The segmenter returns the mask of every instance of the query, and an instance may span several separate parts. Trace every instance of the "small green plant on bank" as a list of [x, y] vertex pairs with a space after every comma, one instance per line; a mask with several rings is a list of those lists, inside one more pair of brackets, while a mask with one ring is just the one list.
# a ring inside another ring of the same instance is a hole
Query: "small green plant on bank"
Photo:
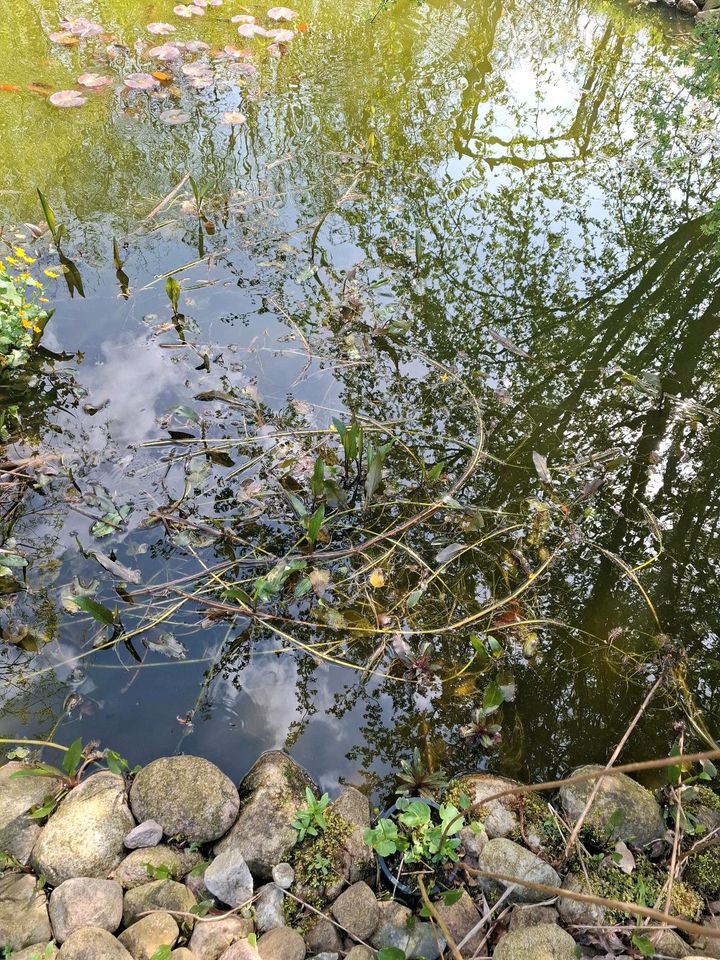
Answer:
[[404, 759], [400, 762], [401, 770], [397, 778], [400, 784], [396, 792], [398, 796], [421, 796], [432, 798], [442, 792], [448, 785], [444, 769], [440, 768], [434, 771], [430, 771], [422, 758], [418, 747], [415, 747], [411, 759]]
[[[5, 261], [0, 260], [0, 369], [14, 370], [22, 367], [28, 362], [31, 352], [37, 345], [52, 314], [42, 306], [42, 284], [30, 275], [27, 265], [34, 262], [20, 247], [14, 249], [14, 256], [8, 256]], [[16, 268], [19, 272], [13, 273], [10, 268]]]
[[325, 792], [320, 799], [316, 799], [309, 787], [305, 787], [306, 805], [298, 809], [291, 825], [298, 833], [298, 843], [302, 842], [306, 836], [317, 837], [319, 831], [326, 831], [327, 825], [325, 810], [329, 803], [329, 795]]
[[462, 843], [458, 835], [466, 824], [457, 807], [450, 803], [439, 805], [437, 818], [433, 820], [433, 812], [429, 804], [422, 800], [410, 800], [402, 798], [396, 804], [397, 812], [390, 818], [380, 819], [374, 828], [367, 828], [364, 832], [364, 842], [386, 859], [397, 854], [401, 854], [405, 863], [423, 863], [435, 867], [447, 862], [456, 863], [459, 858], [458, 849]]

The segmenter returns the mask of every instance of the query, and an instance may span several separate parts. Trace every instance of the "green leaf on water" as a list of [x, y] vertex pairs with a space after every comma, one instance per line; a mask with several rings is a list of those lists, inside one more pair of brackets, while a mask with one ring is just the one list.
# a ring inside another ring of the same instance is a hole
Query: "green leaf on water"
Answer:
[[311, 544], [314, 544], [323, 525], [325, 517], [325, 508], [322, 504], [313, 514], [308, 523], [307, 530], [307, 538]]
[[123, 526], [124, 522], [132, 510], [132, 505], [124, 505], [118, 508], [109, 511], [99, 520], [94, 522], [91, 526], [90, 533], [97, 538], [101, 538], [115, 532]]
[[57, 232], [56, 220], [53, 211], [43, 193], [42, 193], [38, 187], [37, 192], [46, 222], [54, 239]]
[[99, 622], [107, 626], [113, 626], [116, 622], [116, 614], [107, 607], [90, 597], [76, 597], [74, 601], [76, 607], [87, 613]]
[[180, 283], [172, 276], [167, 278], [165, 286], [166, 293], [171, 304], [174, 314], [178, 313], [179, 298], [181, 291]]
[[197, 424], [200, 422], [200, 417], [196, 411], [184, 404], [178, 404], [171, 408], [170, 413], [182, 418], [189, 420]]

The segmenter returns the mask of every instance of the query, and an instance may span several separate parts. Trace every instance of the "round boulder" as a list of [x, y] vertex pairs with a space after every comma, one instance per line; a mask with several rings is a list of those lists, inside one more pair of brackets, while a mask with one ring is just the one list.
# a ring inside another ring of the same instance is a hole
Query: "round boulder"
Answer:
[[114, 936], [102, 928], [86, 927], [74, 932], [65, 942], [60, 949], [59, 960], [135, 960], [132, 956]]
[[511, 932], [505, 935], [496, 947], [493, 956], [495, 960], [565, 960], [575, 960], [577, 955], [575, 942], [572, 937], [556, 924], [540, 924]]
[[9, 854], [22, 864], [27, 864], [33, 847], [41, 831], [39, 823], [28, 815], [32, 807], [41, 804], [46, 796], [56, 793], [61, 785], [61, 780], [53, 778], [26, 776], [13, 779], [13, 775], [27, 769], [23, 763], [12, 761], [0, 767], [0, 849]]
[[89, 777], [71, 791], [61, 803], [42, 831], [32, 851], [31, 862], [36, 872], [44, 875], [52, 886], [58, 886], [66, 880], [76, 877], [89, 877], [106, 878], [121, 860], [124, 852], [123, 840], [135, 823], [126, 802], [124, 779], [108, 771], [102, 771]]
[[298, 932], [287, 927], [278, 927], [261, 936], [257, 943], [257, 952], [262, 960], [304, 960], [306, 953], [306, 948], [304, 939]]
[[[196, 899], [189, 889], [183, 884], [170, 880], [158, 880], [132, 889], [125, 894], [123, 909], [123, 923], [125, 927], [129, 927], [139, 919], [140, 915], [150, 911], [165, 911], [170, 914], [179, 913], [189, 913], [191, 907], [196, 906]], [[183, 922], [192, 923], [190, 919], [185, 917]]]
[[[506, 838], [497, 838], [487, 842], [479, 856], [479, 869], [485, 872], [517, 878], [517, 885], [508, 895], [508, 901], [512, 903], [536, 903], [547, 899], [547, 894], [522, 885], [524, 881], [556, 887], [560, 886], [560, 879], [553, 867], [522, 846]], [[511, 886], [511, 882], [484, 878], [479, 878], [479, 883], [487, 893], [502, 893]]]
[[246, 919], [235, 916], [230, 916], [208, 923], [202, 923], [196, 924], [189, 943], [190, 948], [198, 960], [217, 960], [231, 946], [235, 943], [246, 938], [252, 931], [253, 925], [251, 920]]
[[15, 951], [39, 942], [50, 940], [52, 935], [49, 921], [46, 894], [37, 888], [37, 878], [29, 874], [9, 873], [0, 878], [0, 952], [4, 948]]
[[509, 795], [488, 802], [487, 798], [520, 785], [518, 781], [487, 774], [471, 774], [457, 780], [457, 788], [468, 797], [473, 805], [480, 804], [481, 808], [473, 814], [473, 818], [482, 822], [489, 838], [505, 837], [518, 830], [519, 825], [517, 813], [518, 807], [517, 795]]
[[204, 873], [204, 884], [211, 894], [223, 903], [234, 908], [239, 907], [251, 899], [253, 892], [253, 879], [249, 869], [240, 851], [236, 849], [230, 849], [218, 855], [209, 865]]
[[154, 878], [148, 869], [166, 868], [171, 878], [180, 878], [190, 872], [202, 859], [201, 854], [188, 848], [180, 849], [164, 845], [155, 847], [136, 849], [126, 856], [112, 873], [112, 878], [116, 880], [127, 890], [151, 882]]
[[162, 946], [166, 946], [172, 948], [179, 937], [179, 925], [169, 913], [155, 913], [142, 918], [127, 928], [118, 938], [119, 942], [130, 952], [135, 960], [150, 960]]
[[344, 891], [331, 907], [332, 914], [340, 925], [355, 938], [365, 940], [371, 935], [378, 925], [380, 914], [376, 897], [368, 885], [364, 881], [359, 881]]
[[53, 890], [49, 903], [49, 914], [55, 941], [62, 943], [76, 930], [89, 926], [101, 928], [113, 933], [119, 928], [122, 919], [123, 899], [122, 887], [116, 881], [93, 878], [72, 878], [65, 881]]
[[213, 764], [202, 758], [191, 756], [176, 756], [152, 761], [137, 774], [130, 793], [130, 803], [137, 821], [156, 820], [166, 836], [182, 836], [196, 842], [209, 842], [223, 836], [235, 822], [239, 809], [239, 794], [232, 781]]
[[[639, 783], [622, 773], [614, 773], [601, 778], [599, 789], [584, 824], [611, 840], [621, 840], [643, 846], [662, 836], [666, 828], [660, 808], [653, 795]], [[583, 810], [596, 781], [592, 779], [563, 786], [560, 790], [560, 797], [565, 814], [572, 823], [576, 822]], [[587, 765], [574, 770], [573, 775], [600, 772], [605, 768], [599, 765]]]

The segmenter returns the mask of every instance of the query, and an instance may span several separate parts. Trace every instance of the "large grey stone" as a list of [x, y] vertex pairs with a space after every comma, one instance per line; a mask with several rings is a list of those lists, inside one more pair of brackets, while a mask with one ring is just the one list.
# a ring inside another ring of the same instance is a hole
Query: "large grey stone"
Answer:
[[[630, 841], [640, 846], [648, 844], [665, 833], [665, 825], [659, 805], [651, 793], [641, 785], [624, 774], [615, 773], [602, 778], [599, 790], [584, 823], [608, 839]], [[564, 786], [560, 790], [560, 796], [564, 811], [569, 821], [574, 824], [583, 810], [596, 781], [590, 780]], [[587, 765], [574, 770], [574, 775], [602, 771], [603, 767], [599, 765]], [[622, 820], [616, 824], [618, 810]]]
[[153, 847], [161, 842], [163, 834], [163, 829], [157, 821], [153, 820], [147, 820], [141, 823], [128, 833], [124, 840], [124, 846], [128, 849], [133, 849]]
[[112, 934], [102, 928], [86, 927], [74, 932], [62, 946], [59, 953], [59, 960], [133, 960], [132, 956]]
[[135, 960], [150, 960], [159, 948], [163, 946], [173, 947], [179, 937], [179, 927], [175, 919], [169, 913], [156, 913], [143, 918], [134, 923], [118, 936], [118, 940], [125, 947]]
[[361, 945], [355, 945], [348, 953], [345, 958], [345, 960], [374, 960], [374, 953], [366, 947]]
[[524, 905], [518, 904], [513, 909], [510, 917], [509, 930], [510, 932], [541, 924], [553, 924], [558, 922], [558, 912], [554, 907], [545, 905]]
[[427, 960], [437, 960], [439, 954], [445, 947], [445, 939], [430, 923], [417, 921], [412, 918], [412, 911], [395, 901], [379, 901], [378, 906], [380, 913], [379, 923], [369, 940], [370, 944], [377, 950], [387, 947], [392, 947], [404, 951], [407, 960], [423, 957]]
[[279, 863], [272, 868], [272, 879], [277, 886], [285, 890], [290, 889], [295, 878], [295, 872], [292, 866], [287, 863]]
[[291, 824], [297, 809], [305, 804], [305, 787], [315, 789], [315, 785], [307, 773], [287, 755], [279, 751], [272, 751], [262, 754], [240, 784], [243, 803], [239, 816], [227, 835], [215, 846], [215, 852], [219, 854], [232, 849], [239, 850], [254, 875], [260, 879], [269, 880], [274, 865], [285, 859], [285, 855], [295, 844], [297, 835]]
[[518, 830], [519, 825], [517, 813], [518, 805], [517, 795], [509, 795], [496, 800], [486, 800], [493, 795], [520, 785], [517, 781], [487, 774], [472, 774], [460, 778], [457, 782], [458, 789], [465, 793], [473, 804], [482, 804], [481, 810], [472, 813], [472, 818], [482, 822], [490, 839], [505, 837]]
[[380, 913], [377, 900], [373, 892], [365, 882], [359, 881], [344, 891], [331, 907], [331, 912], [342, 928], [354, 937], [361, 940], [367, 940], [376, 928], [380, 919]]
[[18, 951], [14, 951], [10, 960], [54, 960], [58, 957], [59, 951], [55, 945], [48, 941], [35, 944]]
[[137, 821], [156, 820], [167, 837], [181, 836], [197, 842], [206, 842], [216, 840], [228, 831], [237, 817], [239, 806], [238, 792], [230, 779], [212, 763], [202, 758], [190, 756], [177, 756], [154, 760], [137, 774], [130, 792], [130, 803]]
[[[464, 889], [460, 899], [449, 905], [445, 905], [442, 899], [435, 904], [435, 910], [446, 925], [453, 942], [458, 946], [480, 921], [481, 915], [472, 899]], [[486, 932], [483, 928], [470, 937], [460, 950], [462, 957], [472, 957], [476, 951]]]
[[674, 958], [674, 960], [683, 960], [691, 948], [674, 930], [668, 928], [657, 931], [647, 933], [647, 937], [653, 945], [657, 955], [668, 958]]
[[351, 884], [361, 880], [371, 879], [375, 872], [375, 854], [371, 847], [365, 844], [363, 837], [365, 829], [370, 826], [370, 807], [368, 798], [354, 787], [348, 785], [331, 805], [329, 809], [343, 818], [351, 827], [350, 835], [343, 840], [341, 854], [339, 858], [340, 873]]
[[155, 879], [147, 868], [148, 864], [153, 869], [164, 867], [168, 869], [171, 879], [180, 879], [191, 871], [203, 859], [199, 852], [186, 849], [182, 850], [164, 845], [134, 850], [126, 857], [121, 862], [111, 874], [126, 890], [151, 882]]
[[[525, 848], [506, 838], [488, 840], [479, 857], [479, 869], [489, 873], [500, 874], [517, 879], [518, 883], [506, 899], [511, 903], [535, 903], [547, 899], [547, 894], [519, 885], [522, 880], [556, 887], [560, 886], [560, 879], [553, 867]], [[502, 893], [511, 886], [510, 882], [484, 878], [478, 878], [479, 883], [484, 890], [496, 894]]]
[[[181, 883], [171, 880], [158, 880], [128, 890], [125, 895], [123, 909], [123, 925], [128, 927], [138, 920], [143, 913], [153, 910], [165, 911], [171, 914], [180, 913], [189, 913], [191, 907], [196, 906], [196, 899], [189, 889]], [[182, 917], [183, 922], [189, 925], [193, 922], [187, 917]]]
[[255, 923], [257, 932], [261, 934], [285, 924], [283, 907], [284, 903], [284, 891], [274, 883], [270, 883], [261, 887], [253, 904], [255, 911]]
[[[605, 908], [599, 905], [587, 903], [566, 898], [558, 898], [557, 907], [561, 920], [567, 925], [577, 925], [602, 926], [605, 922]], [[569, 873], [562, 884], [562, 888], [576, 893], [589, 894], [593, 893], [582, 874]]]
[[55, 940], [62, 943], [76, 930], [86, 926], [98, 927], [113, 933], [119, 928], [122, 919], [123, 901], [123, 889], [117, 881], [92, 878], [70, 878], [54, 889], [50, 897], [49, 906], [49, 915]]
[[198, 960], [216, 960], [233, 944], [247, 937], [252, 931], [253, 926], [252, 921], [242, 918], [232, 916], [208, 923], [197, 923], [188, 944]]
[[12, 761], [0, 767], [0, 850], [5, 851], [23, 865], [27, 864], [33, 847], [41, 831], [39, 824], [29, 816], [30, 809], [42, 803], [46, 796], [56, 793], [61, 785], [60, 779], [32, 776], [12, 779], [13, 775], [26, 769], [24, 763]]
[[0, 878], [0, 948], [8, 948], [14, 951], [52, 938], [45, 892], [36, 889], [37, 879], [29, 874], [10, 873]]
[[59, 886], [63, 881], [75, 877], [92, 877], [105, 878], [121, 860], [124, 852], [123, 839], [135, 823], [126, 802], [124, 779], [108, 771], [102, 771], [89, 777], [67, 795], [43, 829], [32, 851], [31, 862], [36, 871], [44, 875], [52, 886]]
[[[692, 945], [693, 949], [700, 951], [706, 956], [717, 959], [720, 958], [720, 937], [704, 936], [700, 936], [692, 939]], [[700, 920], [701, 925], [711, 931], [720, 931], [720, 917], [709, 915], [711, 916], [705, 916]]]
[[217, 899], [231, 907], [238, 907], [250, 900], [253, 894], [253, 878], [242, 854], [238, 849], [228, 849], [216, 857], [205, 870], [204, 877], [205, 886]]
[[576, 960], [576, 944], [572, 937], [556, 924], [542, 924], [524, 928], [506, 934], [495, 948], [493, 956], [494, 960], [553, 960]]
[[305, 942], [298, 932], [287, 927], [278, 927], [261, 936], [257, 943], [257, 950], [261, 960], [304, 960], [306, 953]]
[[312, 954], [330, 951], [338, 951], [343, 949], [343, 941], [338, 929], [329, 919], [319, 918], [305, 931], [305, 939], [308, 951]]

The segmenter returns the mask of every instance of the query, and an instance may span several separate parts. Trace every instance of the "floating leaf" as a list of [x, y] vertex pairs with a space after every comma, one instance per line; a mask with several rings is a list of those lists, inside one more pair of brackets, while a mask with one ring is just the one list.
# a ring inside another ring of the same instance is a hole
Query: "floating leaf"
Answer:
[[159, 118], [161, 122], [167, 125], [180, 125], [190, 121], [190, 114], [182, 110], [176, 109], [169, 109], [161, 112]]
[[377, 568], [370, 574], [369, 581], [370, 585], [375, 589], [381, 589], [385, 584], [385, 577], [384, 572], [381, 568]]
[[148, 55], [156, 59], [167, 62], [171, 62], [180, 58], [181, 53], [177, 46], [171, 42], [169, 42], [152, 48], [148, 50]]
[[550, 484], [552, 480], [551, 474], [548, 468], [546, 457], [536, 451], [534, 451], [532, 457], [535, 468], [540, 479], [543, 483]]
[[91, 73], [86, 73], [78, 77], [77, 82], [82, 86], [92, 89], [97, 89], [112, 83], [111, 78], [99, 74]]
[[126, 87], [130, 89], [147, 90], [154, 89], [159, 85], [159, 81], [150, 74], [140, 72], [128, 74], [123, 81]]
[[191, 40], [186, 42], [185, 47], [186, 50], [191, 53], [198, 53], [206, 51], [210, 49], [209, 45], [203, 41], [197, 40]]
[[96, 591], [99, 583], [95, 580], [86, 586], [84, 585], [75, 577], [72, 583], [62, 591], [61, 600], [61, 605], [66, 612], [73, 613], [77, 613], [79, 608], [76, 601], [80, 597], [85, 597], [92, 596]]
[[52, 94], [49, 98], [49, 101], [53, 106], [61, 108], [76, 108], [84, 106], [88, 100], [79, 92], [75, 90], [62, 90]]
[[105, 554], [99, 551], [92, 551], [87, 554], [93, 558], [106, 570], [115, 576], [122, 580], [133, 583], [140, 583], [141, 579], [141, 574], [139, 570], [129, 568], [111, 558]]
[[144, 640], [145, 645], [150, 649], [156, 652], [163, 654], [171, 659], [181, 660], [186, 658], [187, 654], [187, 650], [183, 643], [176, 638], [172, 633], [164, 632], [156, 639]]
[[75, 598], [75, 604], [79, 609], [93, 617], [97, 621], [107, 626], [113, 626], [116, 621], [116, 614], [98, 601], [86, 596]]
[[315, 593], [319, 596], [322, 596], [326, 589], [330, 580], [330, 575], [329, 571], [321, 570], [312, 570], [309, 575], [309, 580]]
[[436, 561], [441, 564], [444, 564], [448, 562], [466, 549], [466, 545], [459, 543], [453, 543], [440, 550], [436, 556]]
[[267, 36], [267, 31], [262, 27], [253, 23], [244, 23], [239, 26], [237, 31], [239, 35], [248, 38], [252, 38], [256, 36]]
[[284, 43], [292, 41], [295, 36], [295, 32], [287, 29], [275, 29], [267, 31], [266, 35], [274, 39], [278, 43]]
[[275, 7], [272, 7], [267, 13], [268, 17], [273, 20], [291, 20], [296, 18], [300, 15], [290, 8], [282, 6]]
[[178, 404], [171, 408], [170, 413], [199, 424], [200, 420], [198, 413], [188, 406], [183, 404]]
[[531, 355], [526, 351], [493, 329], [489, 329], [490, 335], [504, 348], [510, 352], [525, 359], [532, 359]]
[[148, 24], [146, 29], [152, 34], [157, 35], [168, 35], [173, 33], [176, 31], [176, 27], [168, 23], [162, 22], [154, 22], [149, 24]]
[[67, 31], [60, 31], [49, 34], [49, 39], [55, 43], [66, 46], [77, 45], [80, 41], [78, 37]]
[[237, 111], [224, 112], [222, 123], [229, 126], [241, 125], [245, 123], [247, 119], [245, 115]]

